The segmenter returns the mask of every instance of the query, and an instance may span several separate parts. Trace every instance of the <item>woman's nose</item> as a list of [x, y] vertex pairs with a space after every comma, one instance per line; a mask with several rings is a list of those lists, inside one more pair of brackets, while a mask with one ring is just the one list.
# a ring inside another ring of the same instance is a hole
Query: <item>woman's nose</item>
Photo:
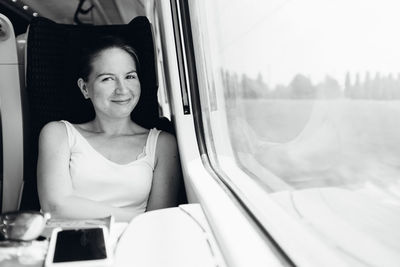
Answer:
[[115, 92], [118, 94], [122, 94], [128, 91], [128, 89], [124, 82], [125, 81], [120, 80], [122, 79], [117, 79], [116, 87]]

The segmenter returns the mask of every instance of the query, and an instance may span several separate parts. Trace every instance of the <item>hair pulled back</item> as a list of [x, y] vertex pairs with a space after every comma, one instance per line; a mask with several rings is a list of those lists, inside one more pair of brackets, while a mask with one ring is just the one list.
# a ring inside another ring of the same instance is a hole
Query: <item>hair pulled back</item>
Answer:
[[78, 77], [82, 78], [85, 81], [87, 81], [89, 76], [92, 71], [92, 63], [97, 56], [103, 51], [112, 48], [118, 48], [123, 50], [129, 54], [136, 63], [137, 73], [140, 81], [140, 64], [138, 55], [135, 49], [131, 46], [123, 39], [116, 36], [109, 35], [93, 38], [83, 47], [79, 62]]

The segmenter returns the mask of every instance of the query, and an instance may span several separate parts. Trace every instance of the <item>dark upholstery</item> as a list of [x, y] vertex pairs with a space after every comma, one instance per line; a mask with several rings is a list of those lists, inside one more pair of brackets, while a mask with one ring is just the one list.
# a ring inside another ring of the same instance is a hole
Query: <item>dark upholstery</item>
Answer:
[[30, 23], [27, 45], [27, 99], [28, 107], [26, 111], [28, 118], [24, 125], [29, 135], [25, 141], [26, 147], [24, 173], [25, 186], [20, 209], [40, 209], [39, 204], [36, 185], [36, 173], [38, 138], [41, 128], [48, 122], [64, 119], [74, 123], [81, 123], [91, 120], [94, 116], [94, 110], [89, 100], [85, 100], [76, 84], [77, 78], [76, 67], [82, 46], [87, 38], [92, 38], [97, 35], [119, 35], [128, 41], [138, 52], [141, 70], [141, 86], [142, 90], [141, 97], [137, 106], [131, 115], [134, 121], [147, 128], [157, 127], [162, 130], [171, 131], [171, 124], [159, 118], [157, 95], [158, 88], [155, 65], [154, 48], [150, 22], [144, 17], [137, 17], [126, 25], [110, 25], [102, 26], [80, 25], [70, 25], [58, 24], [44, 18], [34, 18]]

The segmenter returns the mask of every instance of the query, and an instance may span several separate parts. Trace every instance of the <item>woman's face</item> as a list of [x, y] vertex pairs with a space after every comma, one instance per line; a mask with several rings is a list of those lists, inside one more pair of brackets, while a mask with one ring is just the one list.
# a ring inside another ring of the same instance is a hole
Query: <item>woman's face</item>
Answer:
[[129, 116], [131, 112], [135, 107], [139, 101], [141, 90], [140, 83], [137, 72], [137, 67], [133, 58], [125, 51], [119, 48], [109, 48], [102, 51], [95, 57], [91, 63], [92, 70], [86, 82], [81, 79], [78, 80], [78, 84], [85, 97], [91, 99], [97, 115], [103, 115], [114, 118], [121, 118]]

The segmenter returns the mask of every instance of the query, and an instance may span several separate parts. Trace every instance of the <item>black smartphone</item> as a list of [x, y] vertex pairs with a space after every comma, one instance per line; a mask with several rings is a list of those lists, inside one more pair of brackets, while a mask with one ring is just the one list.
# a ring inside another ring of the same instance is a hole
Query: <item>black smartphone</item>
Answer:
[[72, 266], [110, 266], [112, 263], [112, 258], [109, 252], [106, 240], [107, 235], [105, 227], [94, 227], [96, 228], [72, 229], [55, 229], [52, 234], [46, 259], [45, 264], [46, 267], [61, 267], [65, 265]]

